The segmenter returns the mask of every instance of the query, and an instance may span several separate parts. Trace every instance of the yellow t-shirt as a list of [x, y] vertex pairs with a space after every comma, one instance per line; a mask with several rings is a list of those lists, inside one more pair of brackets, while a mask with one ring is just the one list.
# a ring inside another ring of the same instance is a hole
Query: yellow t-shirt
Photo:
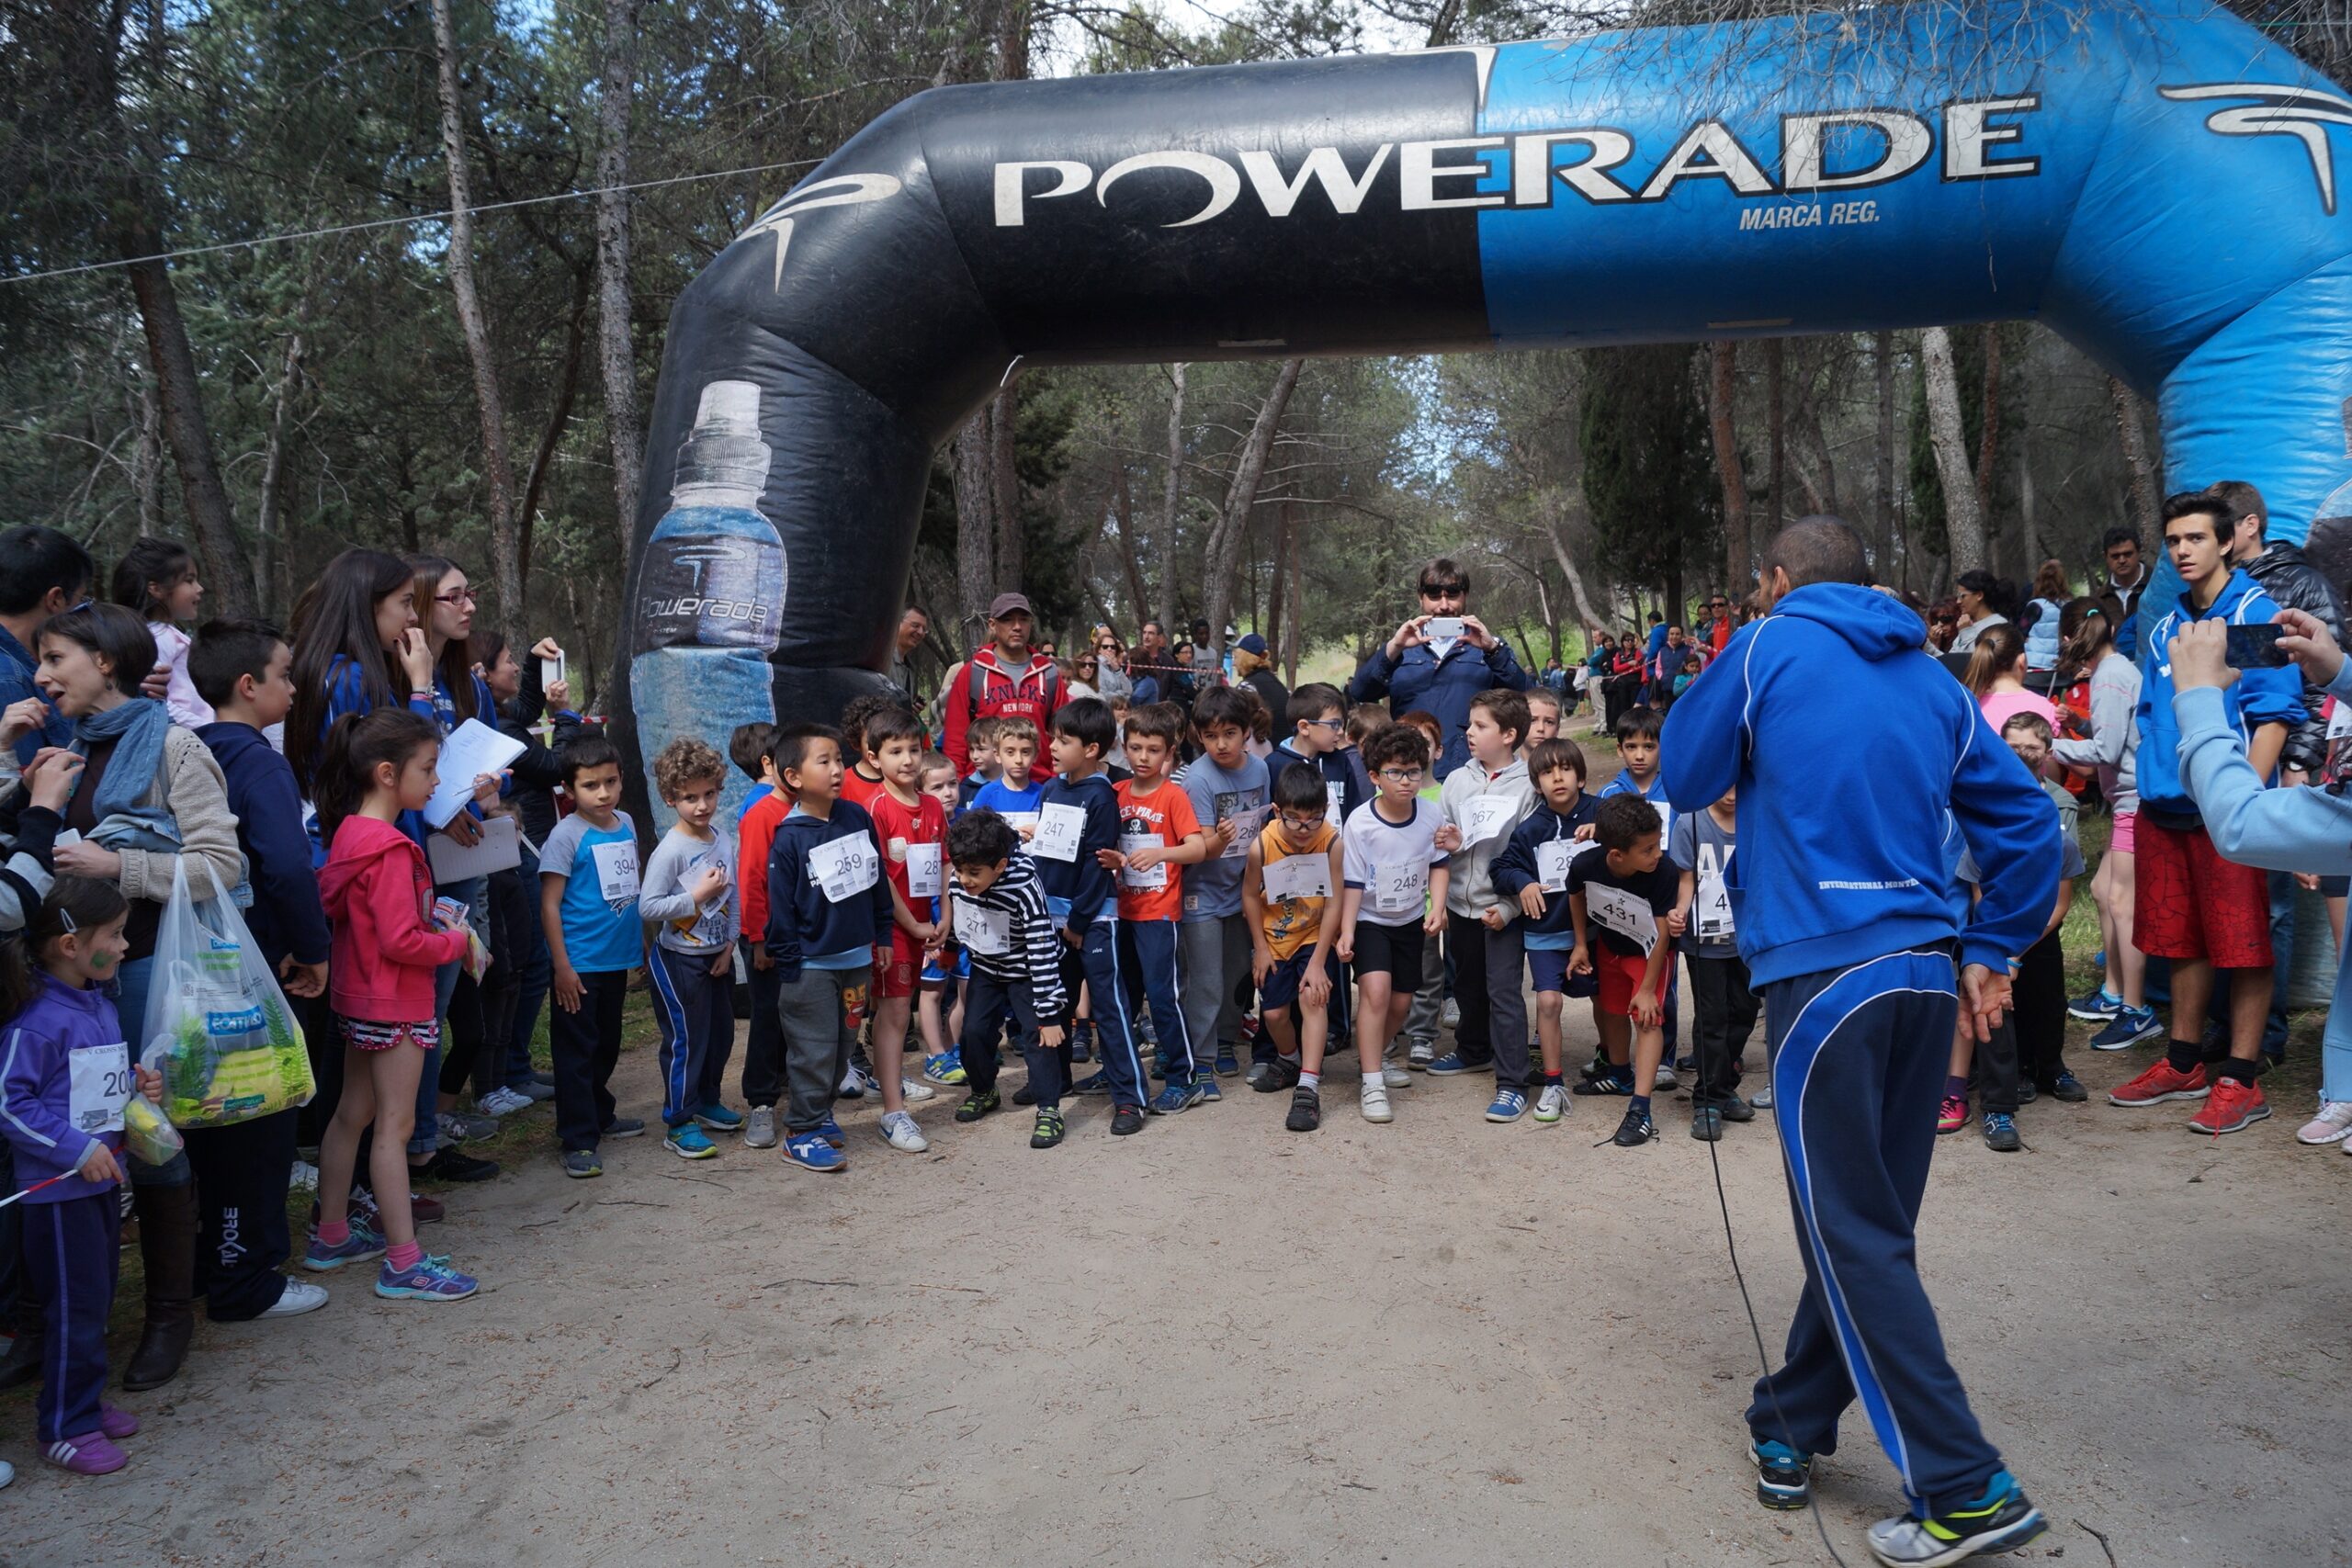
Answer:
[[[1285, 832], [1279, 820], [1269, 821], [1258, 842], [1269, 884], [1265, 919], [1268, 946], [1278, 959], [1286, 959], [1312, 944], [1318, 935], [1328, 897], [1273, 897], [1274, 869], [1286, 859], [1321, 860], [1328, 869], [1329, 850], [1339, 831], [1328, 819], [1321, 824], [1309, 850], [1293, 852], [1287, 845]], [[1330, 896], [1336, 897], [1339, 890], [1334, 886]]]

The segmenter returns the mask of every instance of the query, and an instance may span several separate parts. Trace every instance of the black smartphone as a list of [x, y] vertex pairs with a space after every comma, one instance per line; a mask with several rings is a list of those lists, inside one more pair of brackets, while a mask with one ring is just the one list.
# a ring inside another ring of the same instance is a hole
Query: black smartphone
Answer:
[[2245, 669], [2283, 667], [2291, 661], [2290, 656], [2278, 647], [2278, 640], [2287, 628], [2278, 624], [2232, 625], [2226, 627], [2226, 662], [2233, 668]]

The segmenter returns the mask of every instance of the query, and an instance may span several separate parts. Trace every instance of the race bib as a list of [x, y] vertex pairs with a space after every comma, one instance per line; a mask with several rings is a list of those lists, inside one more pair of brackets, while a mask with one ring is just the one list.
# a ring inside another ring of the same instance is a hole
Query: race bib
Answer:
[[1341, 784], [1327, 781], [1327, 819], [1336, 826], [1344, 823], [1344, 787]]
[[1536, 846], [1536, 860], [1541, 887], [1547, 892], [1557, 893], [1566, 891], [1569, 866], [1579, 855], [1597, 847], [1594, 841], [1565, 839], [1545, 841]]
[[[1167, 886], [1168, 866], [1164, 861], [1140, 871], [1129, 866], [1122, 871], [1122, 886], [1136, 890], [1158, 890]], [[1123, 853], [1131, 856], [1138, 850], [1148, 847], [1157, 849], [1165, 848], [1164, 836], [1158, 834], [1131, 834], [1121, 837], [1120, 847]]]
[[908, 874], [909, 897], [918, 899], [937, 897], [943, 890], [943, 845], [933, 844], [908, 844], [905, 854], [905, 863]]
[[972, 953], [988, 956], [1005, 956], [1011, 950], [1011, 915], [1009, 911], [989, 908], [958, 898], [955, 903], [954, 926], [957, 940]]
[[1658, 936], [1656, 919], [1647, 901], [1623, 889], [1591, 883], [1585, 889], [1588, 915], [1604, 928], [1634, 942], [1645, 957], [1655, 949]]
[[[1267, 805], [1260, 804], [1224, 812], [1219, 818], [1220, 823], [1230, 821], [1233, 825], [1233, 836], [1219, 858], [1246, 858], [1250, 844], [1254, 841], [1261, 831], [1271, 809]], [[1218, 804], [1222, 809], [1228, 797], [1220, 796]]]
[[1038, 814], [1035, 812], [1005, 812], [1000, 814], [1017, 834], [1028, 830], [1033, 830], [1038, 826]]
[[597, 875], [600, 897], [610, 907], [617, 909], [636, 905], [639, 896], [639, 876], [637, 846], [631, 841], [616, 840], [592, 845], [590, 854]]
[[808, 862], [810, 874], [830, 902], [838, 903], [871, 889], [880, 875], [880, 858], [876, 846], [863, 833], [820, 843], [809, 852]]
[[1271, 901], [1297, 900], [1329, 897], [1332, 891], [1328, 855], [1312, 853], [1288, 856], [1263, 868], [1263, 886], [1266, 897]]
[[2352, 703], [2337, 702], [2334, 706], [2325, 729], [2325, 737], [2330, 739], [2337, 739], [2352, 735]]
[[1695, 933], [1701, 941], [1723, 941], [1731, 939], [1735, 933], [1734, 917], [1724, 879], [1720, 874], [1699, 879], [1693, 914]]
[[1475, 797], [1468, 803], [1465, 822], [1462, 829], [1464, 850], [1507, 829], [1516, 816], [1516, 803], [1507, 795], [1490, 795]]
[[1370, 886], [1372, 907], [1376, 912], [1386, 913], [1420, 912], [1426, 902], [1427, 865], [1418, 863], [1374, 866]]
[[68, 1055], [70, 1080], [69, 1121], [76, 1131], [92, 1135], [123, 1130], [123, 1108], [133, 1092], [134, 1081], [127, 1043], [117, 1043], [72, 1050]]
[[1045, 806], [1040, 814], [1037, 831], [1030, 845], [1032, 854], [1066, 863], [1075, 862], [1080, 852], [1086, 812], [1080, 807], [1060, 803]]
[[1650, 803], [1659, 818], [1661, 835], [1670, 837], [1672, 827], [1672, 812], [1668, 803], [1654, 800]]

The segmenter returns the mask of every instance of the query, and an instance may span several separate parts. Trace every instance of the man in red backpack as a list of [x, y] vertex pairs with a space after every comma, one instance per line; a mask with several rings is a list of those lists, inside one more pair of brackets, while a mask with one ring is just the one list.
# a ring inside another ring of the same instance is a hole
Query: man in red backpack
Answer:
[[[1020, 716], [1031, 720], [1042, 739], [1050, 734], [1051, 715], [1069, 699], [1052, 658], [1030, 651], [1035, 616], [1028, 600], [1017, 592], [999, 594], [989, 605], [988, 626], [990, 641], [965, 661], [944, 694], [945, 750], [961, 778], [973, 771], [967, 739], [971, 720], [984, 716]], [[1031, 776], [1041, 782], [1055, 773], [1046, 747], [1041, 743]]]

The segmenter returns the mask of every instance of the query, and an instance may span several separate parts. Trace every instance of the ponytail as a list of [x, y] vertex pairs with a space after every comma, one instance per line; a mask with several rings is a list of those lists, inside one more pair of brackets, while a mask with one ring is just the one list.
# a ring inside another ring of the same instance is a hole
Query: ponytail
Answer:
[[2096, 599], [2084, 597], [2072, 600], [2062, 610], [2059, 626], [2062, 646], [2058, 667], [2059, 684], [2071, 685], [2092, 669], [2103, 652], [2114, 644], [2114, 629], [2102, 604]]
[[41, 954], [49, 942], [64, 934], [95, 930], [126, 914], [129, 903], [114, 883], [88, 877], [68, 875], [57, 877], [20, 933], [0, 944], [0, 1021], [16, 1018], [40, 994]]
[[1986, 626], [1973, 646], [1962, 683], [1981, 700], [1996, 678], [2007, 672], [2024, 655], [2024, 639], [2013, 623], [2002, 622]]
[[322, 842], [331, 844], [336, 828], [363, 805], [376, 766], [388, 761], [402, 768], [422, 746], [439, 743], [440, 734], [435, 723], [406, 708], [389, 707], [340, 716], [330, 729], [321, 755], [312, 794]]

